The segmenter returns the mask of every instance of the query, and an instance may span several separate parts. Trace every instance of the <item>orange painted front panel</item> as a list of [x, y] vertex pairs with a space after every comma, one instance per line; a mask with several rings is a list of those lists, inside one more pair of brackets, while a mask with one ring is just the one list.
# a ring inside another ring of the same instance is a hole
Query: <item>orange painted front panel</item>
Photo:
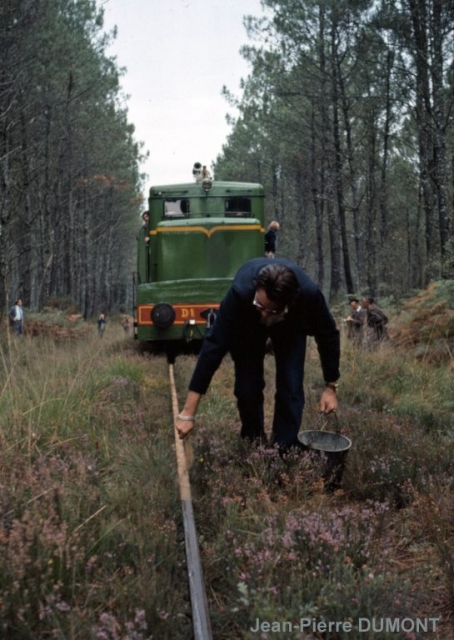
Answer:
[[[172, 326], [179, 325], [183, 325], [190, 320], [194, 320], [198, 323], [206, 324], [206, 318], [204, 318], [199, 314], [210, 309], [218, 310], [219, 306], [219, 302], [215, 304], [178, 304], [172, 305], [175, 311], [176, 315], [175, 321]], [[151, 311], [155, 305], [139, 305], [137, 308], [137, 319], [138, 325], [151, 326], [153, 325], [151, 318]]]

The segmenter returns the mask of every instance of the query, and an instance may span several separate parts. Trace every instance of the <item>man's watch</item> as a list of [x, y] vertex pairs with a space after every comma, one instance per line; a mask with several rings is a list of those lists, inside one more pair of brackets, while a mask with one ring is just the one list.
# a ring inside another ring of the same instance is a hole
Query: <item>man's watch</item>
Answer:
[[329, 388], [336, 392], [337, 392], [338, 387], [339, 385], [338, 383], [328, 382], [325, 385], [326, 388]]

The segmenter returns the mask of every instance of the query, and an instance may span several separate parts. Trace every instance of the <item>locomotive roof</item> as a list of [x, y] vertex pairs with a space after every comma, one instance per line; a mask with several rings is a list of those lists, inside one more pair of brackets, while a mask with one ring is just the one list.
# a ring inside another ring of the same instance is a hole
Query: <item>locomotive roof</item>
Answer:
[[175, 193], [195, 196], [201, 194], [219, 195], [233, 193], [231, 192], [258, 195], [263, 195], [263, 187], [260, 183], [238, 182], [233, 182], [213, 181], [211, 189], [206, 192], [202, 189], [202, 184], [194, 182], [187, 183], [160, 185], [155, 185], [150, 188], [150, 197], [160, 197], [166, 194], [175, 194]]

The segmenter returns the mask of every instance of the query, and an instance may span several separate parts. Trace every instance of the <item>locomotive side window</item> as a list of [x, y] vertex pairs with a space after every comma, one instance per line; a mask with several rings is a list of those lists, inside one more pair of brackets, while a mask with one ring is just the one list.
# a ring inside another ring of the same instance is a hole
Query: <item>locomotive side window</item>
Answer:
[[241, 197], [233, 197], [225, 199], [225, 207], [224, 208], [226, 217], [251, 217], [251, 201], [249, 198]]
[[164, 218], [168, 219], [188, 217], [190, 212], [189, 199], [166, 199], [164, 202]]

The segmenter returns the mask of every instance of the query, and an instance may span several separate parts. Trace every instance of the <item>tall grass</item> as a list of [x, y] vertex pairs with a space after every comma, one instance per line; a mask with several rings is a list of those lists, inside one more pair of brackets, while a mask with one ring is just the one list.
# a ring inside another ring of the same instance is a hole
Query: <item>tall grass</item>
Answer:
[[187, 609], [186, 592], [173, 590], [173, 582], [180, 573], [184, 582], [178, 527], [172, 452], [169, 442], [169, 414], [162, 410], [168, 395], [165, 365], [124, 352], [108, 334], [101, 342], [94, 333], [82, 343], [59, 345], [41, 339], [12, 341], [11, 349], [2, 351], [1, 391], [0, 506], [0, 638], [133, 638], [137, 640], [151, 637], [150, 625], [158, 629], [172, 615], [176, 636], [184, 637], [189, 624], [184, 615]]
[[[352, 621], [349, 640], [395, 638], [397, 634], [357, 630], [357, 619], [443, 617], [436, 632], [427, 637], [445, 640], [454, 637], [450, 614], [454, 604], [453, 561], [454, 542], [452, 488], [453, 425], [449, 401], [452, 385], [450, 367], [429, 367], [389, 347], [374, 354], [357, 351], [348, 343], [344, 344], [338, 425], [353, 440], [341, 488], [333, 493], [325, 491], [323, 455], [295, 452], [283, 459], [275, 450], [240, 442], [231, 363], [226, 358], [202, 403], [193, 438], [195, 456], [190, 475], [214, 639], [309, 638], [323, 637], [307, 630], [253, 632], [256, 621]], [[58, 345], [39, 338], [12, 341], [1, 350], [0, 393], [0, 635], [1, 639], [190, 640], [192, 629], [174, 449], [166, 362], [164, 358], [141, 355], [111, 325], [101, 341], [94, 331], [82, 341]], [[310, 345], [306, 377], [306, 407], [302, 429], [311, 429], [319, 422], [317, 403], [323, 385], [316, 350]], [[176, 359], [176, 378], [183, 397], [195, 360], [190, 357]], [[267, 391], [265, 413], [269, 426], [273, 414], [274, 364], [272, 358], [266, 360]], [[325, 640], [341, 638], [334, 632], [324, 634]]]

